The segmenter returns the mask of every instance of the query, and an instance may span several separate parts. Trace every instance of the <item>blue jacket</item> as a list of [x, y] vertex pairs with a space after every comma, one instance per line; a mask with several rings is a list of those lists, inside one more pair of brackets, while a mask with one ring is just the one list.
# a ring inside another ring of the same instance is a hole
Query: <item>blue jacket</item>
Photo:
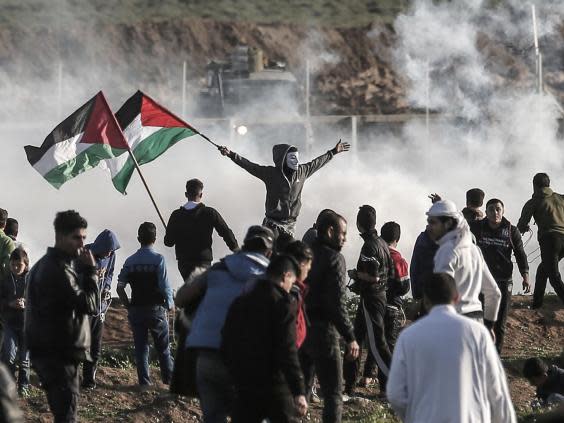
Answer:
[[439, 245], [430, 238], [426, 231], [423, 231], [418, 237], [415, 244], [410, 265], [411, 283], [412, 294], [415, 299], [421, 299], [423, 296], [423, 283], [433, 274], [434, 266], [434, 257]]
[[[99, 289], [101, 293], [104, 290], [110, 290], [114, 272], [115, 260], [115, 251], [121, 247], [115, 234], [110, 230], [104, 229], [97, 237], [93, 243], [86, 246], [93, 254], [95, 257], [99, 283]], [[108, 257], [100, 257], [110, 252], [111, 252]]]
[[154, 251], [152, 247], [141, 247], [138, 251], [131, 256], [127, 258], [118, 277], [118, 287], [125, 287], [128, 283], [131, 287], [131, 306], [141, 306], [160, 305], [165, 307], [170, 310], [174, 306], [173, 297], [173, 292], [168, 279], [166, 265], [164, 257]]
[[223, 328], [228, 310], [232, 303], [241, 293], [247, 282], [264, 274], [269, 263], [268, 259], [261, 254], [242, 251], [225, 257], [222, 261], [212, 266], [206, 274], [206, 292], [196, 311], [191, 330], [186, 342], [186, 347], [219, 349], [221, 342], [221, 332]]

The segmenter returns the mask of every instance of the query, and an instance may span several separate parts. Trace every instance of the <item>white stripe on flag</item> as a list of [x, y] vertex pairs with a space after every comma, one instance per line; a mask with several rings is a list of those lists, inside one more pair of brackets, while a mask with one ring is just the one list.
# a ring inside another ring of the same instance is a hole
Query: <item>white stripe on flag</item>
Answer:
[[[141, 120], [141, 113], [123, 130], [126, 139], [132, 151], [145, 139], [161, 129], [163, 128], [159, 127], [143, 126]], [[124, 153], [117, 157], [105, 161], [108, 169], [110, 170], [112, 179], [118, 174], [130, 157], [129, 153]]]
[[84, 133], [81, 133], [73, 137], [64, 141], [56, 143], [50, 148], [45, 153], [38, 162], [33, 165], [33, 166], [40, 174], [44, 176], [56, 167], [74, 158], [79, 154], [92, 146], [94, 144], [83, 144], [79, 143]]

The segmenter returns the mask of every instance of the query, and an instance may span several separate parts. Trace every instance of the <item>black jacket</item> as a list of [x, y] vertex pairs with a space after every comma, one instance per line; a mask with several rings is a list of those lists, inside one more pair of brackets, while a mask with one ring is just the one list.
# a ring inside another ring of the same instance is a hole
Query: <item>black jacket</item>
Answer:
[[519, 270], [521, 274], [528, 273], [529, 269], [526, 252], [525, 253], [521, 235], [517, 228], [504, 217], [499, 228], [493, 230], [488, 223], [487, 218], [471, 223], [470, 228], [476, 239], [477, 244], [480, 248], [490, 271], [497, 281], [504, 281], [511, 280], [513, 271], [512, 253], [514, 253]]
[[434, 255], [438, 249], [439, 245], [431, 239], [426, 231], [423, 231], [418, 237], [415, 243], [412, 255], [410, 266], [411, 288], [414, 299], [419, 299], [423, 298], [423, 286], [426, 280], [427, 280], [432, 276], [434, 268]]
[[551, 366], [547, 373], [548, 377], [545, 383], [537, 388], [537, 397], [545, 403], [551, 394], [555, 394], [564, 395], [564, 370], [556, 366]]
[[251, 174], [264, 182], [266, 187], [265, 216], [277, 222], [286, 223], [295, 222], [301, 209], [301, 194], [305, 180], [330, 161], [334, 154], [331, 150], [311, 161], [304, 164], [300, 164], [297, 171], [290, 171], [288, 177], [284, 172], [287, 152], [294, 146], [287, 144], [273, 145], [273, 159], [275, 166], [264, 166], [256, 164], [231, 151], [230, 159]]
[[238, 244], [233, 233], [221, 216], [216, 210], [201, 203], [193, 209], [187, 211], [183, 206], [176, 210], [171, 215], [167, 225], [164, 243], [167, 247], [175, 246], [176, 259], [180, 262], [211, 262], [213, 259], [212, 248], [212, 238], [213, 228], [217, 231], [218, 235], [222, 237], [231, 251], [238, 249]]
[[88, 316], [97, 313], [99, 306], [99, 297], [96, 272], [96, 267], [81, 267], [83, 273], [79, 276], [76, 270], [76, 263], [69, 255], [55, 248], [49, 248], [46, 253], [35, 265], [31, 270], [27, 290], [25, 317], [25, 334], [28, 347], [32, 356], [39, 356], [54, 355], [60, 358], [75, 361], [91, 360], [90, 353], [91, 337]]
[[315, 240], [312, 248], [314, 255], [312, 266], [305, 284], [308, 288], [308, 292], [305, 298], [305, 302], [309, 320], [313, 323], [317, 321], [324, 321], [334, 325], [341, 336], [349, 343], [355, 339], [353, 329], [348, 317], [345, 306], [346, 268], [345, 260], [342, 254], [319, 240]]
[[7, 277], [0, 281], [0, 303], [2, 307], [2, 317], [4, 322], [11, 327], [15, 329], [22, 329], [24, 322], [24, 310], [11, 307], [9, 304], [13, 301], [20, 298], [25, 298], [26, 287], [29, 273], [27, 272], [18, 277], [15, 276], [10, 272]]
[[384, 240], [378, 236], [377, 232], [375, 229], [367, 233], [360, 235], [364, 241], [357, 264], [357, 271], [362, 272], [379, 279], [378, 282], [371, 283], [364, 281], [359, 281], [360, 289], [360, 295], [369, 300], [371, 294], [376, 294], [387, 289], [388, 284], [388, 280], [393, 279], [395, 274], [393, 262], [389, 250], [388, 246]]
[[258, 280], [250, 291], [237, 298], [229, 309], [222, 332], [222, 354], [238, 389], [262, 392], [276, 389], [286, 384], [294, 396], [305, 394], [304, 381], [298, 357], [296, 343], [296, 320], [294, 300], [291, 295], [278, 286], [268, 280]]

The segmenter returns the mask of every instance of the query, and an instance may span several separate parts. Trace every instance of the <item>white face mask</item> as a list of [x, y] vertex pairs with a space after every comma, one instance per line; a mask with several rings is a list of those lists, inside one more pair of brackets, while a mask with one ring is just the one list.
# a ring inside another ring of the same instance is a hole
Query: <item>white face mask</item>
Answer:
[[298, 170], [299, 162], [299, 156], [297, 151], [293, 152], [289, 152], [286, 157], [286, 163], [287, 167], [293, 170]]

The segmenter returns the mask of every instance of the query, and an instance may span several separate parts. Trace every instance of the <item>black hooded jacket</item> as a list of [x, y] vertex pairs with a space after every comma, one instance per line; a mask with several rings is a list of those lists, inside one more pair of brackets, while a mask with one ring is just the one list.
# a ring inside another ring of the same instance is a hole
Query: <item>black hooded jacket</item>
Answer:
[[277, 222], [286, 223], [295, 222], [301, 209], [301, 194], [305, 180], [330, 161], [335, 153], [331, 150], [304, 165], [300, 164], [297, 171], [292, 171], [289, 177], [283, 172], [287, 154], [293, 146], [288, 144], [278, 144], [273, 146], [273, 159], [275, 166], [265, 166], [256, 164], [231, 151], [230, 159], [251, 174], [264, 182], [266, 187], [265, 216]]

